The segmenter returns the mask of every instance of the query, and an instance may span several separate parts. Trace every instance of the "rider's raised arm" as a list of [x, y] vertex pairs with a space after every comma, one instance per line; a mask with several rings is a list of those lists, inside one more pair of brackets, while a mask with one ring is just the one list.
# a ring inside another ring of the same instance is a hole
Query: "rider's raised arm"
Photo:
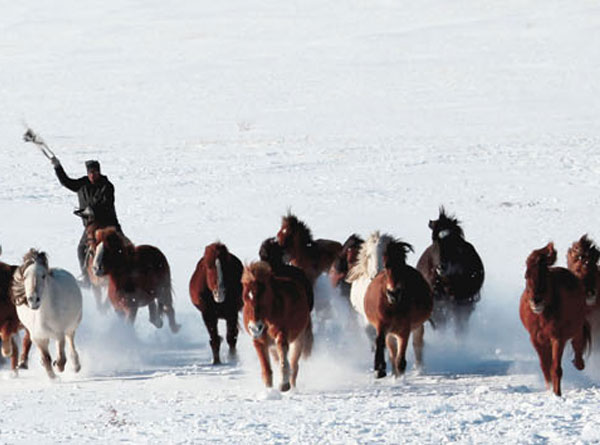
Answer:
[[55, 166], [55, 172], [58, 179], [61, 184], [65, 187], [74, 192], [77, 192], [85, 183], [85, 178], [73, 179], [68, 177], [60, 163]]

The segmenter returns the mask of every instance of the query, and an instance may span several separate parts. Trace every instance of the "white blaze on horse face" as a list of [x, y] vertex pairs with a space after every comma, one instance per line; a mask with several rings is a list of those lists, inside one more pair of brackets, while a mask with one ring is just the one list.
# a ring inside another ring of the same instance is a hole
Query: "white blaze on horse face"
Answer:
[[27, 303], [31, 310], [35, 310], [39, 308], [41, 304], [41, 299], [44, 289], [47, 272], [46, 268], [38, 262], [35, 262], [26, 268], [23, 274], [24, 278], [25, 296], [26, 294]]
[[104, 275], [104, 272], [102, 267], [102, 263], [104, 254], [104, 245], [102, 241], [97, 247], [93, 262], [93, 266], [92, 267], [94, 272], [96, 276], [100, 276]]
[[216, 303], [220, 303], [224, 302], [225, 298], [225, 289], [221, 262], [218, 257], [215, 262], [217, 274], [217, 288], [213, 292], [213, 297]]
[[368, 266], [368, 273], [371, 280], [375, 278], [375, 277], [383, 268], [383, 254], [384, 248], [383, 243], [378, 241], [373, 250], [370, 254], [371, 261], [369, 261]]

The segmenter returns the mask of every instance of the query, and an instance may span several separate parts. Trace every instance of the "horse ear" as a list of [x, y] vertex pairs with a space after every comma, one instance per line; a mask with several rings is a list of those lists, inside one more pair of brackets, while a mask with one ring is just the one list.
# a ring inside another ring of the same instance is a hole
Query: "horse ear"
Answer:
[[546, 247], [547, 254], [546, 252], [546, 254], [548, 263], [550, 264], [554, 264], [556, 260], [557, 256], [557, 253], [555, 249], [554, 244], [553, 242], [549, 242]]
[[428, 225], [429, 228], [433, 230], [434, 226], [434, 222], [433, 220], [429, 220]]

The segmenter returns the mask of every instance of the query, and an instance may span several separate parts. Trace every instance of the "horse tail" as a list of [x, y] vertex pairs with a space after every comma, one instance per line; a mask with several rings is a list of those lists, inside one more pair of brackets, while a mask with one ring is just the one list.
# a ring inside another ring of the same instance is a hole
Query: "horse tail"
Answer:
[[591, 332], [591, 328], [589, 322], [585, 319], [583, 326], [583, 335], [584, 343], [583, 352], [588, 356], [590, 355], [591, 351], [592, 343]]
[[303, 347], [302, 354], [304, 358], [308, 358], [311, 355], [314, 342], [314, 339], [312, 327], [312, 320], [309, 313], [308, 323], [305, 329]]

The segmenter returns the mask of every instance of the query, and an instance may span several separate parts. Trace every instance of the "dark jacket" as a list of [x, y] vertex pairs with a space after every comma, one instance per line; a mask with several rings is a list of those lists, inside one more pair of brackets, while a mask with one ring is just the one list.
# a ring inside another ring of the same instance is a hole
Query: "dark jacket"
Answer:
[[78, 179], [72, 179], [67, 176], [62, 166], [58, 165], [55, 169], [56, 174], [61, 184], [70, 190], [77, 193], [79, 202], [79, 209], [82, 210], [88, 207], [93, 211], [93, 217], [81, 217], [85, 226], [93, 222], [108, 226], [109, 225], [119, 226], [114, 205], [114, 186], [105, 176], [101, 176], [96, 184], [92, 184], [86, 175]]

